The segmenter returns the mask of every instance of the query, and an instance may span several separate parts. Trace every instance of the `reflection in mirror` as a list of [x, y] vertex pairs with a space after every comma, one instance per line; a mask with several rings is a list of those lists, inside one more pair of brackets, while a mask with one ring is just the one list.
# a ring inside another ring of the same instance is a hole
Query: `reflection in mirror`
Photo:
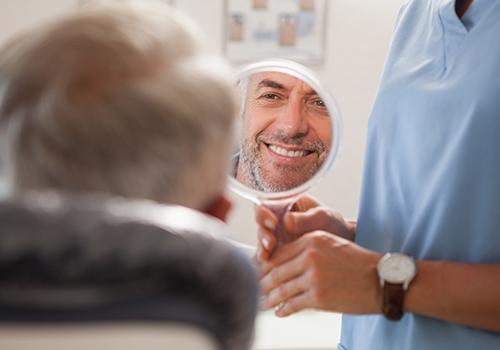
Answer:
[[332, 143], [332, 121], [323, 97], [303, 80], [291, 75], [274, 71], [261, 71], [239, 79], [239, 90], [242, 95], [241, 122], [242, 127], [239, 149], [234, 160], [233, 176], [242, 184], [255, 190], [266, 192], [284, 192], [300, 186], [316, 174], [326, 159]]

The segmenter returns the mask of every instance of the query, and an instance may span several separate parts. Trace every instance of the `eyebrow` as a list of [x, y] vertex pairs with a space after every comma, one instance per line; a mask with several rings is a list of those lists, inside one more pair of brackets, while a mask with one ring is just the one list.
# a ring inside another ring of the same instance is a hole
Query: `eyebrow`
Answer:
[[[273, 88], [281, 90], [288, 90], [285, 86], [280, 83], [277, 82], [269, 79], [265, 79], [261, 81], [260, 81], [255, 91], [257, 92], [258, 91], [262, 88], [266, 87]], [[315, 95], [319, 96], [319, 95], [314, 89], [310, 88], [310, 92], [309, 90], [305, 95], [305, 96], [310, 97]]]
[[277, 89], [282, 90], [286, 90], [286, 88], [281, 84], [275, 81], [269, 79], [265, 79], [261, 81], [260, 81], [258, 85], [257, 86], [256, 91], [264, 87], [268, 87]]

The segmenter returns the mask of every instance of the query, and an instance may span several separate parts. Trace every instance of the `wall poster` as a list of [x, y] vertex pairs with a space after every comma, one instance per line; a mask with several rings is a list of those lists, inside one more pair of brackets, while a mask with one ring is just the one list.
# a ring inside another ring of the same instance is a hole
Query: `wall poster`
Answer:
[[324, 46], [326, 27], [325, 19], [327, 11], [327, 0], [225, 0], [225, 55], [233, 62], [243, 62], [270, 57], [291, 59], [307, 64], [321, 64], [324, 59]]

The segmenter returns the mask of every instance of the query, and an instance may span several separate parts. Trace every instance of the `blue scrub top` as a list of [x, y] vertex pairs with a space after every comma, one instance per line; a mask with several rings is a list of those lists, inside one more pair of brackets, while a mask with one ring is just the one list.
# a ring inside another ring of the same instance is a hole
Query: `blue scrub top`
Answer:
[[[500, 263], [500, 0], [475, 0], [462, 19], [456, 16], [454, 0], [412, 0], [404, 5], [399, 15], [392, 44], [369, 124], [362, 193], [356, 240], [360, 245], [379, 252], [403, 252], [418, 259], [443, 260], [471, 263]], [[500, 333], [488, 332], [413, 314], [406, 314], [400, 322], [387, 321], [383, 316], [344, 316], [340, 349], [356, 350], [365, 349], [429, 350], [436, 349], [500, 349]]]

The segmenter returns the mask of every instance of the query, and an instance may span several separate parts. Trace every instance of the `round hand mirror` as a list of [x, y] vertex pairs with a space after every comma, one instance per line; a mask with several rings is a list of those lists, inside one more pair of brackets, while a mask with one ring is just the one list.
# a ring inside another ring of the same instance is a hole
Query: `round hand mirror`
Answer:
[[237, 77], [241, 106], [237, 124], [237, 145], [234, 153], [229, 183], [232, 190], [251, 201], [268, 206], [281, 218], [298, 196], [306, 191], [332, 167], [338, 155], [341, 138], [341, 116], [336, 102], [311, 70], [295, 62], [282, 60], [256, 62], [242, 69]]

